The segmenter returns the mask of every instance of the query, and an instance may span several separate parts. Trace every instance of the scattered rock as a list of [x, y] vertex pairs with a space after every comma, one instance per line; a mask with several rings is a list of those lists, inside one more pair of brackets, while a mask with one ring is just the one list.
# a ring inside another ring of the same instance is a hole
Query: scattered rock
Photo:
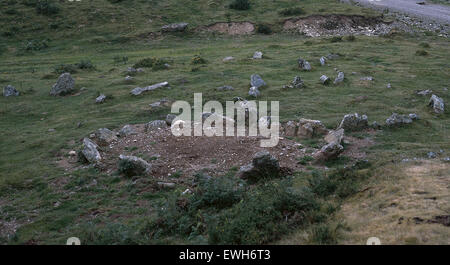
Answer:
[[262, 59], [263, 57], [263, 53], [259, 51], [256, 51], [253, 56], [253, 59]]
[[125, 81], [132, 81], [133, 79], [134, 78], [128, 75], [125, 77]]
[[222, 91], [232, 91], [235, 89], [231, 86], [227, 85], [219, 87], [218, 86], [217, 90]]
[[174, 114], [167, 114], [166, 118], [165, 120], [168, 126], [171, 126], [173, 121], [177, 116]]
[[396, 113], [393, 113], [390, 117], [386, 119], [386, 125], [389, 126], [395, 126], [404, 124], [408, 124], [412, 123], [412, 119], [408, 116], [404, 115], [400, 115]]
[[392, 87], [390, 83], [389, 83], [385, 86], [389, 89], [393, 88]]
[[309, 62], [301, 58], [299, 58], [298, 61], [298, 65], [301, 70], [309, 71], [311, 70], [311, 66]]
[[443, 99], [433, 94], [431, 98], [430, 97], [429, 105], [433, 107], [434, 112], [438, 114], [444, 113], [444, 103]]
[[272, 156], [268, 151], [263, 151], [255, 154], [253, 157], [252, 163], [241, 167], [238, 174], [242, 178], [252, 182], [255, 182], [261, 179], [271, 177], [269, 178], [273, 178], [279, 176], [280, 172], [280, 168], [278, 160]]
[[304, 85], [304, 83], [300, 76], [295, 76], [293, 81], [292, 81], [290, 85], [286, 85], [282, 88], [302, 88]]
[[231, 56], [227, 56], [229, 57], [225, 57], [223, 60], [223, 62], [226, 62], [234, 60], [235, 58]]
[[133, 126], [129, 125], [125, 125], [119, 132], [119, 134], [121, 137], [125, 137], [130, 135], [134, 135], [137, 134], [137, 133]]
[[257, 74], [253, 74], [252, 76], [251, 74], [251, 81], [250, 83], [252, 87], [254, 87], [259, 88], [267, 85], [265, 81]]
[[72, 151], [69, 151], [68, 155], [71, 156], [76, 156], [77, 154], [78, 153], [74, 150], [70, 150]]
[[324, 85], [328, 85], [330, 82], [330, 78], [325, 75], [322, 75], [320, 78], [320, 82]]
[[70, 73], [63, 73], [58, 79], [56, 83], [53, 86], [51, 90], [50, 95], [56, 96], [59, 95], [61, 96], [70, 93], [74, 88], [75, 84], [75, 80], [72, 78]]
[[116, 133], [106, 128], [101, 128], [97, 130], [95, 135], [99, 140], [101, 144], [103, 144], [107, 145], [115, 141], [117, 141], [117, 138]]
[[126, 164], [125, 168], [122, 169], [124, 174], [125, 173], [128, 177], [129, 176], [143, 175], [149, 173], [151, 170], [151, 164], [150, 164], [146, 161], [138, 157], [134, 156], [130, 156], [122, 155], [122, 153], [119, 157], [119, 165], [122, 164]]
[[136, 69], [133, 67], [128, 67], [127, 70], [128, 73], [133, 74], [137, 73], [137, 69]]
[[257, 87], [251, 87], [249, 91], [249, 96], [255, 97], [255, 98], [260, 96], [261, 93], [260, 92]]
[[150, 122], [145, 125], [145, 132], [159, 129], [167, 128], [168, 127], [167, 124], [165, 120], [155, 120]]
[[98, 145], [89, 139], [88, 138], [84, 138], [83, 140], [82, 149], [80, 153], [81, 156], [90, 163], [96, 163], [100, 161], [101, 160], [101, 156], [98, 150]]
[[143, 88], [139, 87], [134, 88], [131, 92], [131, 94], [135, 95], [139, 95], [144, 92], [149, 91], [151, 91], [159, 88], [168, 87], [169, 85], [169, 83], [167, 82], [164, 82], [160, 83], [149, 86]]
[[371, 76], [366, 76], [368, 77], [361, 77], [360, 80], [363, 81], [372, 81], [375, 79]]
[[415, 113], [411, 113], [408, 115], [411, 120], [418, 120], [419, 118], [419, 116]]
[[344, 136], [344, 129], [340, 128], [342, 129], [335, 130], [331, 130], [324, 138], [327, 143], [332, 143], [334, 142], [338, 144], [341, 144], [341, 142]]
[[375, 121], [373, 122], [372, 123], [370, 127], [374, 129], [381, 129], [381, 125], [380, 125]]
[[340, 83], [344, 81], [345, 76], [343, 72], [338, 72], [338, 75], [334, 82], [334, 84], [336, 84]]
[[368, 119], [366, 115], [359, 116], [358, 112], [353, 114], [349, 114], [345, 115], [339, 126], [339, 128], [343, 128], [347, 131], [356, 131], [364, 129], [368, 127]]
[[297, 136], [305, 138], [311, 138], [318, 135], [323, 135], [328, 133], [328, 131], [322, 122], [318, 120], [314, 120], [301, 118], [299, 121], [298, 125]]
[[324, 66], [326, 63], [326, 58], [324, 57], [322, 57], [319, 59], [321, 66]]
[[432, 93], [432, 90], [427, 89], [427, 90], [418, 91], [416, 94], [418, 95], [425, 96]]
[[4, 87], [3, 91], [3, 95], [4, 97], [15, 96], [19, 96], [19, 91], [18, 91], [11, 85], [6, 85], [8, 86]]
[[341, 56], [338, 54], [328, 54], [326, 57], [327, 59], [331, 60], [336, 59], [337, 59]]
[[183, 23], [176, 23], [165, 25], [161, 28], [162, 32], [184, 32], [188, 25], [188, 23], [181, 22]]
[[427, 155], [428, 158], [433, 159], [431, 158], [436, 158], [437, 156], [438, 155], [434, 152], [428, 152]]
[[296, 136], [297, 134], [297, 125], [295, 121], [288, 121], [285, 125], [284, 131], [286, 136]]
[[175, 188], [176, 184], [175, 186], [175, 183], [161, 182], [157, 182], [157, 185], [161, 188], [171, 189]]
[[314, 159], [318, 162], [321, 162], [336, 158], [337, 157], [342, 153], [344, 149], [343, 146], [336, 142], [331, 142], [331, 143], [324, 145], [320, 150], [313, 154]]
[[96, 98], [96, 103], [103, 103], [106, 99], [107, 97], [103, 94], [102, 94]]

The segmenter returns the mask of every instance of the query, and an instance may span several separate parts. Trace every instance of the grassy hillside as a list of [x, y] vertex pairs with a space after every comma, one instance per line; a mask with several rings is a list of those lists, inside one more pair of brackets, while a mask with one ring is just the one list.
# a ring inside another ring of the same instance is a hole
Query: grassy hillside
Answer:
[[[410, 175], [401, 162], [405, 158], [425, 158], [428, 151], [438, 152], [439, 176], [449, 176], [449, 164], [441, 161], [450, 151], [450, 114], [435, 115], [427, 105], [429, 98], [416, 95], [417, 90], [431, 89], [446, 101], [450, 102], [448, 87], [450, 78], [448, 40], [429, 34], [400, 34], [383, 37], [358, 36], [352, 42], [346, 38], [340, 41], [279, 33], [271, 35], [258, 34], [242, 37], [193, 33], [168, 35], [152, 40], [137, 37], [144, 33], [156, 31], [166, 23], [188, 21], [193, 27], [219, 21], [249, 21], [275, 24], [283, 19], [277, 12], [291, 6], [301, 6], [305, 11], [304, 15], [322, 13], [374, 13], [333, 1], [318, 0], [290, 1], [253, 1], [250, 11], [229, 10], [227, 1], [210, 0], [188, 1], [123, 1], [113, 4], [106, 0], [57, 3], [60, 9], [57, 14], [49, 16], [37, 14], [35, 7], [24, 3], [29, 1], [10, 0], [1, 2], [2, 52], [0, 56], [0, 86], [13, 85], [23, 94], [18, 97], [0, 98], [2, 138], [0, 145], [0, 223], [3, 227], [0, 243], [63, 244], [68, 237], [80, 235], [86, 243], [208, 243], [206, 230], [184, 235], [152, 235], [158, 213], [157, 206], [184, 190], [182, 186], [173, 191], [148, 191], [151, 180], [136, 181], [116, 175], [111, 176], [91, 168], [66, 172], [57, 161], [79, 147], [80, 140], [99, 128], [117, 129], [126, 124], [142, 123], [165, 117], [169, 110], [150, 111], [149, 104], [162, 98], [193, 100], [193, 93], [202, 92], [204, 100], [227, 101], [236, 96], [247, 97], [250, 74], [259, 73], [269, 85], [262, 92], [261, 100], [280, 100], [281, 121], [286, 121], [302, 117], [322, 120], [328, 128], [335, 128], [345, 114], [357, 112], [368, 115], [370, 121], [381, 123], [393, 112], [419, 114], [421, 120], [400, 128], [379, 130], [374, 135], [363, 132], [350, 134], [356, 138], [375, 140], [375, 145], [367, 149], [367, 158], [371, 163], [369, 178], [358, 179], [358, 188], [372, 187], [379, 192], [342, 198], [337, 195], [312, 195], [322, 206], [314, 215], [330, 214], [320, 222], [311, 221], [311, 226], [293, 226], [292, 231], [282, 231], [267, 242], [296, 243], [349, 243], [364, 244], [365, 237], [352, 235], [342, 238], [332, 231], [342, 230], [339, 222], [346, 222], [339, 207], [349, 205], [361, 215], [367, 210], [355, 196], [364, 196], [365, 202], [372, 207], [375, 215], [382, 214], [387, 206], [378, 204], [387, 195], [394, 203], [404, 186], [395, 186]], [[76, 81], [76, 93], [63, 97], [51, 97], [49, 93], [59, 74], [54, 72], [58, 65], [79, 63], [84, 60], [92, 61], [93, 69], [78, 69], [73, 75]], [[124, 82], [127, 67], [146, 57], [162, 58], [172, 66], [167, 70], [153, 71], [149, 69], [136, 75], [131, 83]], [[448, 231], [434, 223], [430, 229], [441, 229], [436, 234], [424, 232], [418, 235], [405, 228], [405, 236], [388, 241], [392, 243], [438, 243]], [[432, 203], [442, 205], [425, 216], [448, 214], [448, 191], [432, 190], [434, 181], [426, 192], [439, 194]], [[135, 98], [129, 94], [132, 88], [165, 81], [171, 84], [171, 90], [157, 90]], [[339, 86], [323, 86], [317, 81], [322, 74], [335, 77], [335, 68], [345, 72], [347, 80]], [[309, 185], [307, 180], [319, 173], [311, 167], [293, 177], [293, 188], [299, 190]], [[308, 86], [303, 90], [281, 88], [299, 74]], [[313, 72], [300, 72], [296, 66], [297, 57], [303, 57], [312, 62]], [[317, 59], [330, 53], [340, 53], [340, 57], [322, 68]], [[350, 230], [369, 224], [372, 220], [349, 220]], [[328, 166], [334, 170], [354, 162], [344, 158]], [[100, 92], [111, 97], [103, 104], [94, 104]], [[197, 54], [208, 62], [203, 65], [192, 65], [192, 59]], [[236, 91], [217, 92], [216, 87], [230, 84]], [[263, 60], [250, 60], [256, 50], [264, 51]], [[26, 40], [34, 40], [35, 50], [23, 46]], [[423, 214], [418, 207], [415, 211], [405, 213], [407, 217]], [[374, 76], [374, 82], [360, 81], [363, 76]], [[223, 63], [222, 59], [228, 56], [236, 57], [234, 61]], [[305, 145], [315, 145], [318, 141], [298, 141]], [[417, 50], [427, 50], [428, 56], [417, 55]], [[414, 177], [433, 178], [429, 173], [423, 173]], [[128, 57], [126, 64], [113, 59]], [[321, 240], [320, 232], [330, 237]], [[207, 226], [208, 222], [202, 219], [201, 227]], [[380, 220], [380, 226], [388, 223]]]

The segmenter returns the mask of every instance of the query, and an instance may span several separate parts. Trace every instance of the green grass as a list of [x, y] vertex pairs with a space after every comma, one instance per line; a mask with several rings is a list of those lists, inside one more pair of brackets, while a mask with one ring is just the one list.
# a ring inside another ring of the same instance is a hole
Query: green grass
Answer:
[[[420, 114], [421, 119], [406, 127], [384, 130], [375, 135], [376, 145], [367, 150], [370, 159], [377, 160], [380, 164], [407, 157], [421, 156], [431, 150], [450, 149], [450, 116], [448, 111], [438, 117], [427, 106], [429, 98], [416, 96], [414, 91], [431, 88], [448, 103], [450, 95], [441, 89], [447, 86], [450, 78], [448, 61], [449, 47], [447, 40], [434, 36], [402, 35], [389, 38], [359, 36], [352, 42], [330, 42], [328, 38], [311, 39], [285, 34], [232, 37], [203, 34], [168, 35], [160, 39], [145, 40], [135, 37], [143, 33], [157, 30], [164, 24], [182, 21], [191, 22], [193, 27], [227, 19], [271, 23], [280, 21], [279, 11], [289, 7], [290, 1], [258, 1], [248, 12], [234, 12], [227, 8], [228, 1], [176, 1], [136, 1], [131, 6], [125, 3], [111, 4], [106, 1], [63, 2], [58, 16], [49, 19], [60, 26], [55, 29], [47, 28], [48, 17], [36, 14], [33, 8], [17, 3], [11, 6], [21, 14], [27, 14], [36, 23], [31, 23], [15, 14], [0, 15], [0, 25], [15, 21], [2, 29], [16, 28], [14, 36], [1, 36], [0, 55], [0, 87], [12, 84], [23, 94], [19, 97], [0, 98], [0, 126], [2, 133], [0, 144], [0, 219], [20, 225], [14, 238], [2, 239], [0, 233], [0, 243], [13, 243], [64, 244], [67, 237], [80, 235], [90, 242], [143, 243], [148, 239], [134, 237], [134, 229], [145, 229], [145, 222], [157, 215], [155, 205], [171, 194], [184, 191], [185, 186], [173, 191], [148, 191], [154, 184], [150, 178], [138, 182], [115, 175], [109, 176], [90, 168], [67, 172], [56, 165], [56, 156], [67, 155], [60, 150], [73, 150], [78, 147], [82, 138], [102, 127], [117, 129], [125, 124], [144, 123], [154, 119], [163, 119], [170, 109], [148, 112], [148, 104], [163, 98], [193, 100], [193, 92], [202, 92], [204, 100], [217, 100], [223, 102], [236, 96], [247, 97], [250, 74], [257, 73], [269, 84], [262, 91], [261, 100], [280, 100], [281, 121], [302, 117], [322, 120], [329, 129], [337, 126], [344, 114], [356, 112], [368, 115], [370, 121], [382, 123], [392, 112]], [[91, 70], [78, 70], [74, 75], [77, 91], [73, 96], [53, 97], [48, 94], [58, 75], [53, 73], [55, 66], [63, 64], [76, 64], [89, 59], [96, 68]], [[365, 10], [331, 1], [304, 0], [302, 6], [306, 16], [324, 9], [338, 13], [373, 14]], [[135, 76], [132, 84], [124, 82], [125, 70], [142, 59], [155, 57], [167, 60], [172, 67], [155, 72], [148, 68]], [[173, 89], [159, 89], [134, 98], [129, 91], [137, 86], [144, 86], [167, 80]], [[335, 78], [335, 67], [345, 72], [347, 81], [338, 86], [323, 87], [318, 81], [321, 74]], [[47, 36], [50, 40], [47, 48], [29, 51], [22, 49], [25, 40], [42, 38], [36, 36]], [[334, 231], [318, 226], [312, 239], [320, 243], [334, 242]], [[280, 88], [299, 74], [308, 86], [301, 90]], [[299, 56], [312, 62], [313, 72], [299, 72], [295, 66]], [[341, 58], [329, 61], [325, 67], [320, 66], [318, 59], [332, 52], [342, 54]], [[198, 242], [193, 239], [175, 237], [162, 239], [158, 243]], [[416, 56], [421, 42], [429, 43], [428, 56]], [[95, 104], [95, 98], [99, 92], [113, 96], [103, 104]], [[193, 71], [192, 58], [198, 54], [206, 61]], [[249, 59], [255, 51], [263, 51], [266, 59], [257, 61]], [[236, 91], [217, 92], [215, 88], [224, 85], [232, 85]], [[376, 80], [369, 83], [360, 82], [359, 77], [372, 75]], [[152, 11], [164, 9], [166, 13], [163, 18], [156, 17]], [[227, 56], [236, 57], [234, 61], [222, 64], [222, 59]], [[364, 95], [368, 97], [365, 102], [354, 102], [354, 98]], [[317, 140], [303, 142], [308, 146], [317, 145]], [[118, 64], [116, 58], [126, 58], [126, 64]], [[100, 33], [95, 27], [104, 23]], [[187, 83], [181, 85], [179, 79], [187, 79]], [[385, 88], [387, 83], [392, 83], [392, 89]], [[183, 177], [181, 171], [172, 177]], [[126, 12], [132, 12], [133, 16], [125, 17]], [[100, 232], [92, 232], [100, 227]]]

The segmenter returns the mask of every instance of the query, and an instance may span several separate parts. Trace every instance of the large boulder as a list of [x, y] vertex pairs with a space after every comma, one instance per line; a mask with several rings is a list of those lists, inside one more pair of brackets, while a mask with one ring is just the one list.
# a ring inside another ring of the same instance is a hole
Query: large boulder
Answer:
[[11, 85], [6, 85], [8, 86], [4, 87], [3, 91], [3, 95], [4, 97], [15, 96], [19, 96], [19, 91], [18, 91]]
[[101, 128], [97, 130], [95, 134], [101, 144], [105, 145], [109, 145], [111, 143], [118, 140], [117, 139], [116, 133], [106, 128]]
[[413, 119], [407, 115], [402, 115], [395, 113], [394, 112], [391, 116], [386, 119], [386, 125], [391, 127], [405, 124], [409, 124], [413, 122]]
[[75, 84], [75, 80], [72, 77], [70, 73], [63, 73], [58, 79], [56, 83], [53, 86], [50, 92], [51, 95], [56, 96], [61, 96], [72, 92], [74, 88]]
[[80, 154], [81, 158], [84, 159], [90, 163], [94, 164], [100, 161], [101, 160], [101, 156], [98, 150], [99, 146], [94, 142], [87, 138], [84, 138], [83, 141], [82, 148]]
[[299, 58], [298, 61], [298, 67], [302, 70], [306, 71], [310, 71], [311, 70], [311, 66], [309, 62], [301, 58]]
[[253, 74], [252, 76], [251, 74], [251, 79], [250, 83], [252, 87], [261, 88], [259, 87], [265, 86], [267, 85], [265, 81], [257, 74]]
[[320, 150], [313, 154], [314, 159], [318, 162], [321, 162], [336, 158], [341, 154], [344, 150], [343, 146], [336, 142], [331, 142], [331, 143], [324, 145]]
[[245, 179], [251, 182], [255, 182], [261, 179], [278, 177], [280, 174], [280, 168], [278, 160], [272, 156], [269, 152], [265, 151], [256, 153], [253, 157], [252, 163], [241, 167], [238, 174], [241, 178]]
[[366, 115], [361, 115], [360, 117], [358, 113], [353, 113], [355, 114], [349, 114], [345, 115], [340, 124], [339, 127], [344, 129], [347, 131], [356, 131], [364, 129], [368, 127], [368, 119]]
[[439, 97], [434, 94], [433, 94], [431, 98], [430, 97], [429, 105], [433, 107], [434, 112], [438, 114], [444, 113], [444, 101], [443, 99]]
[[165, 25], [161, 28], [162, 32], [184, 32], [188, 25], [188, 23], [181, 22], [183, 23], [176, 23]]
[[150, 164], [146, 161], [138, 157], [134, 156], [130, 156], [122, 155], [122, 153], [119, 157], [119, 171], [127, 176], [145, 175], [149, 173], [151, 170], [151, 164]]

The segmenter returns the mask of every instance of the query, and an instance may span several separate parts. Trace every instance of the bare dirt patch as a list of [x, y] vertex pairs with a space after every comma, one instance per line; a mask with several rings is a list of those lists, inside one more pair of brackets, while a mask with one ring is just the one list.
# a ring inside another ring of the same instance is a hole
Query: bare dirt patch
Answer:
[[324, 16], [322, 15], [313, 15], [303, 18], [292, 18], [285, 21], [283, 27], [284, 31], [301, 33], [311, 37], [330, 36], [357, 35], [369, 35], [367, 36], [385, 34], [389, 33], [392, 28], [391, 24], [383, 21], [380, 17], [372, 17], [368, 18], [363, 16], [329, 15]]
[[218, 22], [211, 25], [201, 28], [200, 29], [201, 31], [214, 32], [231, 35], [246, 35], [251, 34], [255, 31], [255, 27], [253, 23], [249, 22]]

